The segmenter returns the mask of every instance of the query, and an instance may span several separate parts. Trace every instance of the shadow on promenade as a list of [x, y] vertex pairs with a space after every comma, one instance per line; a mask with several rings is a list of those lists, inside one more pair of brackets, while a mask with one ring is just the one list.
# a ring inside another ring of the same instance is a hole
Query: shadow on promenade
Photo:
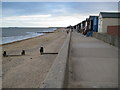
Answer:
[[59, 54], [57, 53], [41, 53], [44, 54]]

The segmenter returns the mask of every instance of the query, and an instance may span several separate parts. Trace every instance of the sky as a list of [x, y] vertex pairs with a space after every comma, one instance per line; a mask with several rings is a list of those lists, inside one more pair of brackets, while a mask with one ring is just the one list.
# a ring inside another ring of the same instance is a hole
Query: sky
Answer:
[[118, 11], [118, 3], [116, 2], [2, 2], [2, 18], [0, 18], [2, 21], [2, 26], [5, 27], [66, 27], [70, 25], [75, 25], [79, 23], [89, 17], [89, 15], [99, 15], [100, 12], [113, 12]]

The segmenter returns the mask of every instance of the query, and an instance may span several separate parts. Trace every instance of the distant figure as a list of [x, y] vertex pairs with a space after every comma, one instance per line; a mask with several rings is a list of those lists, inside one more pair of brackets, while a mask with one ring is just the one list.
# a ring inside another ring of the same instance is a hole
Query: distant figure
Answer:
[[73, 32], [73, 29], [71, 29], [71, 32]]
[[3, 57], [6, 57], [7, 55], [5, 50], [3, 53]]
[[69, 30], [66, 31], [68, 35], [69, 31]]
[[25, 50], [22, 50], [21, 55], [25, 55]]
[[44, 51], [42, 46], [40, 49], [41, 56], [42, 55]]

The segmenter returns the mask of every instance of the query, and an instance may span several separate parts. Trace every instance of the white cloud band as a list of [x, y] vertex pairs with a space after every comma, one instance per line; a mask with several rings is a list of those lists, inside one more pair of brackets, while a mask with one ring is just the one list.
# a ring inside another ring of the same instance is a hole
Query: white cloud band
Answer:
[[2, 2], [119, 2], [119, 0], [2, 0]]
[[[89, 16], [77, 14], [66, 16], [53, 16], [49, 14], [47, 15], [38, 15], [24, 16], [15, 16], [7, 17], [3, 17], [3, 27], [6, 26], [14, 25], [19, 26], [26, 25], [27, 26], [31, 26], [32, 24], [33, 28], [35, 26], [41, 27], [39, 26], [43, 27], [43, 26], [45, 27], [54, 26], [58, 27], [57, 26], [65, 27], [69, 25], [74, 25], [78, 23], [87, 17]], [[23, 24], [24, 22], [24, 25]]]

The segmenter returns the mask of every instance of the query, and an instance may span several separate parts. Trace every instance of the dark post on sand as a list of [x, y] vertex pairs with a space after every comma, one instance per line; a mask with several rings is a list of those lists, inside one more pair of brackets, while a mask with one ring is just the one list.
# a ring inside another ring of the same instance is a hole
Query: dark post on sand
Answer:
[[40, 50], [40, 54], [42, 55], [44, 51], [43, 47], [41, 47]]
[[3, 53], [3, 57], [6, 57], [7, 55], [5, 50]]
[[25, 55], [25, 50], [22, 50], [21, 55]]

